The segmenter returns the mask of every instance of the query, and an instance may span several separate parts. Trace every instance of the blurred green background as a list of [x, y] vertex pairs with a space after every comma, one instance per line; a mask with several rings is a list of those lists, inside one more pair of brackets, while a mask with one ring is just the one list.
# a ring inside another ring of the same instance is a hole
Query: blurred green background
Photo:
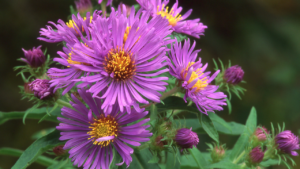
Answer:
[[[252, 106], [255, 106], [258, 112], [258, 123], [270, 129], [270, 122], [276, 123], [286, 123], [286, 128], [299, 135], [300, 122], [300, 74], [300, 1], [291, 0], [186, 0], [178, 0], [183, 9], [183, 13], [193, 7], [193, 12], [190, 18], [200, 18], [203, 23], [208, 26], [203, 37], [197, 40], [197, 47], [202, 49], [200, 57], [210, 65], [209, 69], [213, 70], [212, 58], [221, 58], [225, 64], [230, 59], [233, 65], [239, 64], [244, 70], [247, 83], [241, 85], [248, 90], [240, 101], [236, 96], [232, 99], [233, 110], [232, 114], [228, 115], [227, 108], [218, 114], [228, 121], [235, 121], [244, 124]], [[29, 49], [34, 46], [43, 45], [42, 49], [47, 48], [49, 54], [53, 57], [57, 56], [56, 52], [62, 48], [56, 44], [50, 44], [37, 40], [40, 28], [45, 26], [49, 20], [55, 22], [59, 19], [66, 21], [70, 11], [70, 5], [74, 5], [74, 0], [66, 0], [62, 1], [56, 0], [2, 0], [0, 7], [0, 73], [1, 77], [0, 90], [0, 111], [22, 111], [33, 105], [25, 100], [20, 101], [21, 97], [17, 85], [23, 85], [21, 77], [14, 74], [13, 67], [24, 63], [15, 60], [23, 56], [22, 48]], [[24, 126], [21, 120], [12, 120], [0, 126], [0, 147], [11, 147], [24, 150], [33, 142], [31, 135], [40, 130], [55, 126], [55, 123], [45, 122], [38, 124], [36, 120], [27, 120]], [[0, 167], [7, 169], [11, 167], [18, 158], [15, 157], [0, 156]], [[221, 136], [221, 141], [231, 148], [237, 137]], [[44, 168], [37, 163], [27, 168], [35, 169]], [[125, 4], [134, 4], [135, 0], [123, 0]], [[296, 162], [300, 167], [300, 157], [295, 157]], [[200, 144], [206, 142], [200, 137]], [[278, 165], [272, 168], [283, 168]], [[119, 2], [114, 0], [115, 5]]]

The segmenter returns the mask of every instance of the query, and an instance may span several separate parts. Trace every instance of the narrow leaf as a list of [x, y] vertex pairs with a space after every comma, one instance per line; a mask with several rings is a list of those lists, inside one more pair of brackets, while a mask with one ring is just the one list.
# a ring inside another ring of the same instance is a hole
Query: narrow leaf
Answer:
[[209, 116], [204, 114], [201, 114], [201, 119], [199, 119], [201, 122], [203, 128], [210, 137], [218, 143], [219, 143], [219, 135], [215, 127], [214, 126], [214, 125]]

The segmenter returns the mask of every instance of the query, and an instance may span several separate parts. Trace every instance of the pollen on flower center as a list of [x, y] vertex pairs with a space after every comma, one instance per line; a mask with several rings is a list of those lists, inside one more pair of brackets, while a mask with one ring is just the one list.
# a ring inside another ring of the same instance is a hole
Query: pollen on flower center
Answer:
[[117, 80], [117, 81], [122, 80], [126, 80], [132, 77], [135, 73], [136, 67], [135, 62], [132, 58], [132, 53], [128, 52], [121, 48], [116, 48], [118, 49], [111, 49], [105, 59], [104, 67], [107, 73], [112, 74], [113, 72], [113, 78]]
[[102, 137], [113, 136], [117, 137], [118, 135], [118, 124], [116, 120], [112, 117], [109, 115], [106, 117], [103, 115], [101, 115], [100, 118], [96, 119], [94, 117], [94, 122], [90, 124], [89, 128], [93, 130], [90, 131], [86, 133], [90, 135], [90, 138], [88, 139], [92, 139], [94, 145], [101, 145], [101, 147], [103, 147], [107, 146], [112, 142], [115, 140], [111, 139], [113, 140], [101, 141], [97, 141], [97, 139]]
[[[69, 20], [69, 22], [66, 22], [66, 25], [70, 28], [74, 29], [77, 33], [78, 34], [77, 30], [76, 29], [76, 28], [79, 29], [75, 22], [73, 20]], [[91, 15], [90, 20], [90, 24], [92, 22], [92, 18], [93, 18]], [[82, 25], [81, 31], [84, 32], [84, 29]], [[86, 17], [84, 17], [83, 20], [84, 22], [86, 19]]]
[[[67, 63], [68, 62], [70, 64], [77, 64], [88, 65], [89, 67], [90, 64], [82, 62], [72, 60], [72, 56], [73, 52], [70, 52], [68, 55]], [[87, 44], [84, 44], [84, 45], [88, 47]]]
[[157, 6], [157, 15], [161, 15], [164, 19], [164, 16], [167, 20], [168, 18], [169, 24], [169, 25], [176, 26], [177, 22], [181, 20], [182, 20], [182, 18], [180, 14], [178, 12], [174, 17], [175, 10], [174, 12], [173, 7], [170, 11], [169, 13], [168, 9], [169, 9], [168, 5], [164, 11], [164, 6], [165, 6], [163, 3], [161, 10], [159, 10], [159, 6]]
[[[196, 91], [194, 92], [198, 92], [203, 89], [208, 85], [207, 81], [208, 81], [207, 77], [205, 77], [201, 79], [199, 77], [204, 74], [202, 73], [201, 68], [194, 71], [193, 71], [188, 81], [186, 82], [189, 84], [195, 80], [196, 79], [198, 79], [196, 83], [192, 86], [192, 90], [194, 88], [196, 88]], [[182, 74], [184, 78], [186, 78], [189, 68], [196, 62], [189, 62], [189, 63], [185, 70], [183, 70]]]

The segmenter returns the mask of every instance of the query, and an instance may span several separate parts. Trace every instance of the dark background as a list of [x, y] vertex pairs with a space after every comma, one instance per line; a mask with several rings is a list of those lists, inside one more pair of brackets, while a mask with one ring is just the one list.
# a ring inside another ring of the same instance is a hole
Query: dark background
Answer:
[[[230, 59], [233, 65], [239, 64], [244, 70], [247, 83], [241, 85], [248, 90], [240, 101], [236, 96], [232, 99], [233, 108], [232, 114], [228, 115], [227, 108], [218, 114], [228, 121], [233, 121], [244, 123], [252, 106], [256, 107], [258, 114], [258, 123], [270, 129], [270, 122], [282, 124], [286, 123], [286, 128], [298, 135], [300, 116], [299, 112], [300, 88], [300, 2], [295, 0], [178, 0], [183, 9], [183, 13], [193, 7], [193, 12], [189, 19], [200, 18], [203, 23], [208, 26], [203, 37], [197, 40], [197, 47], [202, 49], [200, 57], [210, 65], [209, 69], [213, 70], [212, 58], [221, 58], [225, 64]], [[48, 48], [48, 52], [52, 57], [57, 56], [56, 52], [62, 47], [40, 41], [36, 39], [39, 35], [39, 29], [46, 26], [48, 21], [56, 22], [59, 18], [67, 22], [67, 17], [70, 13], [69, 5], [75, 5], [73, 0], [1, 0], [0, 5], [0, 38], [0, 111], [22, 111], [33, 105], [25, 100], [20, 101], [21, 97], [18, 86], [23, 84], [21, 77], [14, 74], [13, 67], [24, 63], [15, 60], [23, 56], [22, 48], [29, 49], [34, 46], [43, 45], [43, 49]], [[11, 147], [24, 150], [33, 142], [31, 135], [39, 130], [54, 127], [55, 123], [45, 122], [38, 124], [36, 120], [27, 120], [24, 126], [21, 120], [12, 120], [0, 126], [0, 147]], [[0, 156], [0, 166], [4, 169], [10, 168], [16, 161], [17, 157]], [[227, 144], [230, 149], [237, 137], [221, 136], [221, 141]], [[39, 165], [35, 164], [27, 168], [44, 168]], [[133, 4], [133, 0], [123, 0], [124, 3]], [[296, 163], [300, 164], [300, 157], [295, 157]], [[204, 145], [200, 135], [200, 144]], [[272, 168], [283, 168], [276, 166]]]

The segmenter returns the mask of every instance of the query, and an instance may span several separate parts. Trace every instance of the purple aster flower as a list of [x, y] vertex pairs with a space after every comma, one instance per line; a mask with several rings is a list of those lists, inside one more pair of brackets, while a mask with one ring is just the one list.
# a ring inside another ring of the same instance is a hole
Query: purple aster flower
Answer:
[[[77, 70], [83, 71], [88, 74], [79, 80], [73, 79], [73, 81], [82, 81], [90, 85], [89, 92], [93, 93], [93, 97], [98, 97], [105, 100], [101, 107], [106, 110], [104, 111], [109, 113], [113, 105], [117, 103], [123, 112], [125, 107], [130, 114], [132, 105], [138, 112], [142, 111], [139, 107], [138, 103], [148, 104], [147, 98], [155, 102], [160, 102], [160, 93], [166, 90], [167, 83], [163, 81], [169, 79], [166, 77], [154, 77], [168, 71], [166, 67], [168, 58], [164, 53], [169, 49], [165, 46], [175, 40], [166, 37], [171, 31], [167, 21], [161, 18], [153, 18], [148, 22], [150, 16], [149, 13], [143, 13], [139, 10], [136, 14], [133, 7], [129, 17], [126, 16], [126, 9], [121, 13], [113, 10], [109, 18], [99, 17], [91, 24], [92, 29], [90, 29], [91, 39], [82, 39], [86, 44], [80, 43], [76, 43], [72, 46], [68, 47], [68, 51], [65, 51], [64, 62], [66, 62], [67, 54], [71, 50], [71, 58], [73, 62], [78, 62], [83, 64], [70, 64], [70, 67], [76, 66]], [[56, 76], [49, 72], [51, 77]], [[139, 14], [142, 17], [139, 19]]]
[[194, 131], [193, 133], [192, 128], [190, 129], [184, 128], [180, 128], [182, 129], [177, 130], [177, 133], [174, 140], [178, 146], [179, 146], [183, 149], [196, 147], [199, 142], [199, 140], [198, 136]]
[[101, 106], [101, 99], [93, 98], [90, 93], [87, 93], [83, 90], [78, 90], [81, 97], [89, 107], [89, 109], [73, 95], [71, 96], [75, 103], [70, 102], [74, 109], [63, 107], [61, 115], [65, 118], [59, 117], [57, 118], [62, 122], [56, 128], [61, 131], [61, 135], [60, 140], [68, 140], [64, 147], [65, 150], [69, 149], [70, 158], [72, 158], [73, 163], [79, 167], [82, 166], [86, 169], [101, 169], [109, 169], [113, 156], [113, 146], [123, 159], [123, 162], [116, 165], [121, 165], [125, 162], [128, 167], [132, 160], [131, 154], [135, 151], [129, 146], [127, 144], [134, 146], [141, 146], [140, 142], [145, 142], [150, 140], [149, 137], [153, 134], [146, 130], [150, 125], [143, 125], [151, 119], [148, 118], [140, 121], [134, 124], [129, 124], [141, 119], [146, 116], [148, 112], [137, 113], [136, 111], [132, 110], [131, 114], [119, 112], [119, 107], [115, 105], [109, 115], [102, 111]]
[[54, 92], [53, 89], [55, 88], [51, 87], [50, 86], [50, 80], [44, 79], [37, 79], [35, 80], [29, 84], [30, 89], [34, 92], [35, 97], [36, 97], [42, 100], [45, 99], [49, 98], [53, 96], [54, 96]]
[[253, 148], [249, 154], [249, 160], [252, 164], [256, 164], [261, 162], [262, 161], [264, 157], [264, 153], [261, 149], [260, 147], [257, 147]]
[[36, 49], [34, 46], [32, 50], [27, 50], [26, 52], [26, 50], [22, 48], [23, 52], [24, 52], [25, 58], [21, 58], [21, 60], [25, 62], [29, 65], [30, 65], [30, 67], [36, 68], [41, 66], [45, 63], [46, 59], [44, 54], [41, 49], [42, 46], [38, 46]]
[[75, 1], [76, 8], [79, 13], [84, 13], [92, 10], [93, 7], [92, 6], [91, 0], [77, 0], [79, 1]]
[[218, 86], [209, 84], [212, 82], [219, 72], [219, 70], [215, 72], [212, 76], [209, 76], [210, 72], [205, 72], [205, 68], [206, 70], [208, 64], [202, 65], [201, 58], [196, 62], [197, 54], [200, 50], [193, 51], [196, 44], [195, 41], [193, 45], [190, 49], [190, 40], [184, 42], [186, 43], [181, 47], [181, 43], [176, 43], [171, 47], [171, 51], [169, 55], [171, 61], [169, 65], [170, 69], [170, 74], [178, 79], [183, 89], [185, 89], [185, 93], [184, 100], [188, 98], [194, 102], [199, 110], [203, 113], [207, 115], [207, 111], [223, 110], [222, 105], [226, 105], [226, 95], [222, 92], [217, 92]]
[[283, 153], [290, 154], [294, 156], [298, 156], [298, 153], [296, 151], [292, 151], [295, 150], [300, 149], [299, 146], [299, 142], [298, 137], [293, 134], [290, 130], [287, 130], [280, 133], [275, 137], [275, 141], [278, 146], [278, 150], [279, 148]]
[[[105, 0], [107, 1], [106, 6], [111, 6], [112, 5], [112, 1], [114, 0]], [[98, 0], [98, 4], [101, 4], [103, 0]]]
[[89, 12], [86, 13], [86, 17], [82, 18], [78, 12], [77, 17], [74, 15], [72, 15], [72, 20], [66, 23], [62, 20], [58, 20], [58, 25], [53, 22], [48, 22], [54, 26], [54, 28], [50, 27], [52, 26], [47, 25], [46, 28], [41, 28], [40, 33], [40, 35], [45, 37], [40, 37], [37, 39], [51, 43], [53, 43], [65, 41], [65, 42], [70, 44], [70, 45], [75, 43], [78, 42], [78, 38], [83, 37], [89, 36], [90, 35], [89, 31], [89, 27], [91, 22], [98, 17], [99, 13], [98, 11], [95, 11], [91, 17]]
[[243, 80], [244, 72], [240, 66], [236, 65], [233, 66], [227, 69], [226, 70], [224, 74], [224, 78], [227, 83], [229, 83], [234, 84], [234, 85], [239, 83]]
[[171, 9], [166, 5], [169, 3], [169, 0], [137, 0], [137, 1], [145, 11], [150, 11], [152, 16], [154, 17], [159, 16], [166, 18], [169, 22], [169, 24], [175, 32], [182, 33], [198, 38], [201, 36], [199, 35], [203, 35], [204, 31], [207, 27], [207, 26], [200, 22], [200, 19], [188, 20], [186, 20], [190, 15], [192, 13], [192, 9], [191, 9], [183, 15], [181, 16], [180, 12], [182, 11], [182, 7], [178, 7], [178, 0], [175, 2]]

